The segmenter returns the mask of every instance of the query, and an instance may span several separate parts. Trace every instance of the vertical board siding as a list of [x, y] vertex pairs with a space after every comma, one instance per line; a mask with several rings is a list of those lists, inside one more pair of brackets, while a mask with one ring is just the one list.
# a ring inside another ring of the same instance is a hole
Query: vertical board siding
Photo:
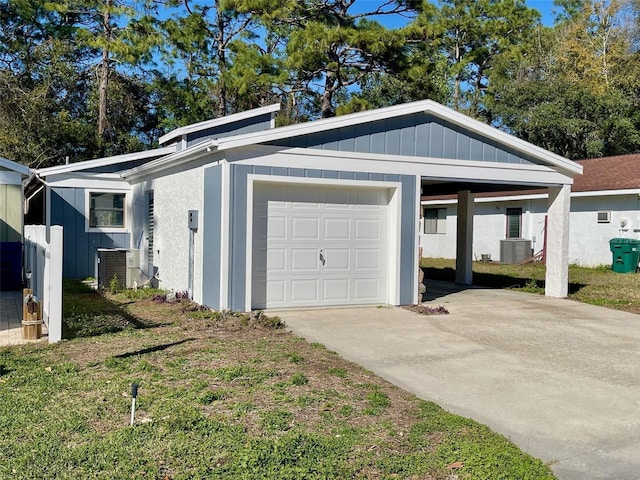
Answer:
[[63, 268], [63, 277], [81, 279], [96, 275], [96, 249], [101, 248], [130, 248], [130, 232], [116, 233], [86, 232], [85, 209], [85, 190], [77, 188], [52, 188], [51, 195], [51, 225], [61, 225], [64, 229]]
[[518, 153], [505, 146], [479, 136], [458, 126], [429, 114], [415, 114], [311, 134], [274, 141], [272, 145], [364, 153], [415, 156], [447, 159], [524, 164], [540, 164], [537, 160]]
[[221, 267], [221, 242], [223, 233], [221, 224], [222, 202], [222, 167], [218, 165], [204, 170], [204, 191], [202, 228], [203, 232], [203, 273], [202, 286], [203, 304], [215, 309], [220, 309]]
[[[352, 179], [370, 181], [400, 182], [402, 186], [401, 209], [401, 233], [399, 249], [400, 253], [400, 304], [413, 303], [413, 293], [416, 287], [413, 283], [416, 265], [414, 265], [414, 254], [416, 247], [415, 216], [416, 180], [414, 176], [408, 175], [322, 170], [306, 170], [294, 168], [273, 167], [268, 169], [268, 174], [272, 175], [305, 178], [329, 178]], [[264, 167], [241, 165], [231, 165], [231, 187], [230, 198], [231, 208], [230, 235], [229, 307], [233, 310], [245, 310], [247, 257], [248, 249], [253, 247], [246, 242], [247, 226], [247, 208], [253, 208], [247, 202], [247, 175], [252, 174], [265, 174]]]
[[209, 139], [222, 138], [231, 136], [258, 132], [259, 131], [269, 130], [271, 127], [271, 113], [266, 114], [214, 127], [204, 130], [187, 134], [187, 145], [188, 147]]

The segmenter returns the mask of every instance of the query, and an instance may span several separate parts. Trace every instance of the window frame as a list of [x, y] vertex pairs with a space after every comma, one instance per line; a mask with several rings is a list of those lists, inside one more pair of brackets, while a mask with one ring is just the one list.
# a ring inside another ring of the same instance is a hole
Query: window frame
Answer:
[[[125, 190], [99, 189], [87, 189], [85, 199], [85, 231], [88, 232], [115, 233], [126, 233], [129, 229], [128, 223], [130, 218], [129, 211], [129, 196], [130, 192]], [[122, 210], [123, 220], [122, 225], [94, 226], [91, 225], [91, 215], [92, 211], [91, 202], [93, 194], [104, 194], [123, 195], [123, 205]]]
[[[506, 226], [505, 239], [515, 239], [522, 238], [522, 229], [523, 209], [518, 207], [510, 207], [506, 209], [505, 215], [506, 217]], [[516, 216], [518, 217], [518, 236], [510, 236], [511, 224], [511, 218]]]
[[[430, 235], [443, 235], [447, 233], [446, 223], [447, 223], [447, 207], [423, 207], [423, 234]], [[428, 225], [427, 220], [435, 220], [435, 231], [427, 231], [427, 227]], [[428, 219], [427, 214], [428, 211], [435, 211], [435, 217]], [[442, 216], [439, 215], [442, 213]]]

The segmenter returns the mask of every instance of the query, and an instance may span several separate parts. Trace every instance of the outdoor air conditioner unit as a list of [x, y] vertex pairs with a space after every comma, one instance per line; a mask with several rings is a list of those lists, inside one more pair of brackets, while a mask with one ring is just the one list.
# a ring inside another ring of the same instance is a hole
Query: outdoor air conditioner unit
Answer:
[[506, 239], [500, 241], [500, 259], [501, 263], [510, 264], [516, 264], [524, 262], [532, 256], [531, 244], [531, 240], [527, 239]]
[[97, 281], [99, 289], [108, 288], [115, 277], [119, 284], [127, 288], [132, 288], [135, 283], [140, 283], [140, 251], [133, 249], [97, 249], [98, 270]]

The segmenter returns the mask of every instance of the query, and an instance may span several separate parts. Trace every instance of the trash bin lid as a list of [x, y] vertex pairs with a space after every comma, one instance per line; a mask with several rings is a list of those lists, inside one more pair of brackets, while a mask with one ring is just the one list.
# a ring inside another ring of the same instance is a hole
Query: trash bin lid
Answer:
[[640, 239], [626, 238], [614, 238], [609, 241], [610, 244], [640, 244]]

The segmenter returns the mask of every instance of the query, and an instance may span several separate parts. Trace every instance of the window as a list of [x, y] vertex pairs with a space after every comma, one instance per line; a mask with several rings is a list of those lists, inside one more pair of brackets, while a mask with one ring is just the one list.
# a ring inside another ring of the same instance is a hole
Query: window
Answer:
[[506, 212], [507, 218], [507, 227], [506, 238], [521, 238], [521, 231], [522, 209], [518, 208], [507, 208]]
[[426, 208], [424, 211], [424, 234], [442, 234], [446, 233], [446, 208]]
[[100, 227], [110, 227], [123, 228], [125, 225], [124, 211], [125, 197], [124, 193], [94, 192], [90, 194], [89, 225], [91, 228]]

